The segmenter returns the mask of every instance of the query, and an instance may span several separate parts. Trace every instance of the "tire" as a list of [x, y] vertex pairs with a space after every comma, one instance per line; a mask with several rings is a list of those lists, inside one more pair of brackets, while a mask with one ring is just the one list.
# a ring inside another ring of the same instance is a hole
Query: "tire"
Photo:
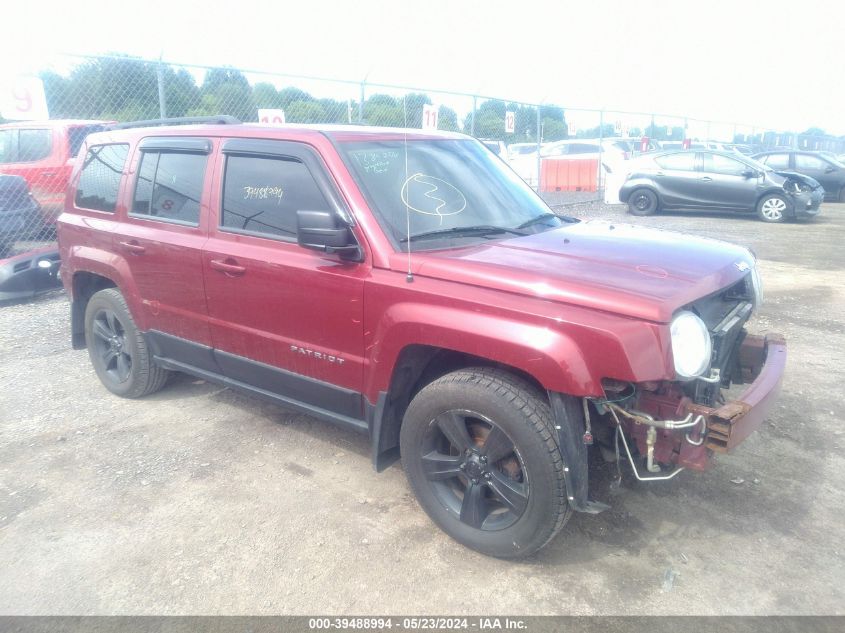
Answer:
[[469, 368], [447, 374], [424, 387], [414, 398], [407, 409], [400, 432], [400, 446], [403, 464], [409, 483], [423, 509], [437, 525], [456, 541], [483, 554], [501, 558], [518, 558], [528, 556], [546, 545], [561, 529], [571, 514], [566, 494], [563, 465], [550, 408], [543, 396], [529, 383], [500, 370], [488, 368]]
[[87, 305], [85, 315], [85, 335], [89, 356], [96, 373], [105, 387], [114, 394], [127, 398], [138, 398], [158, 391], [166, 384], [168, 371], [156, 365], [145, 341], [132, 318], [124, 298], [117, 289], [109, 288], [100, 291], [93, 295]]
[[655, 214], [659, 207], [659, 201], [656, 193], [650, 189], [644, 188], [633, 190], [628, 199], [628, 205], [629, 213], [636, 216], [646, 216]]
[[759, 200], [756, 208], [758, 217], [764, 222], [775, 223], [782, 222], [786, 220], [789, 203], [783, 195], [777, 194], [767, 194]]

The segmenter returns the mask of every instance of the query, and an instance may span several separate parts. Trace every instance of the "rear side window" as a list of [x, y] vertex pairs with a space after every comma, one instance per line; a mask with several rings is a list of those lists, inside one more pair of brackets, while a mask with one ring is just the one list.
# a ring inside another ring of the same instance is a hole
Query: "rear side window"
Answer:
[[46, 158], [52, 150], [52, 131], [48, 129], [6, 129], [0, 131], [0, 164], [7, 163], [15, 163], [34, 162]]
[[796, 154], [796, 170], [800, 172], [803, 170], [818, 171], [824, 170], [831, 165], [826, 161], [819, 157], [805, 154]]
[[111, 144], [90, 147], [86, 155], [76, 188], [75, 203], [77, 207], [108, 212], [115, 212], [119, 187], [128, 154], [128, 144]]
[[167, 221], [173, 221], [195, 225], [199, 224], [200, 203], [207, 161], [207, 154], [200, 154], [165, 152], [143, 152], [132, 207], [132, 214], [147, 216]]
[[665, 169], [685, 171], [695, 171], [695, 152], [679, 153], [656, 157], [655, 162], [661, 167]]
[[749, 170], [748, 166], [741, 162], [732, 158], [716, 154], [704, 154], [704, 171], [715, 173], [722, 175], [729, 175], [740, 176], [745, 172]]
[[294, 238], [296, 234], [296, 210], [328, 210], [329, 205], [308, 169], [301, 161], [286, 158], [252, 157], [232, 155], [227, 158], [224, 185], [221, 225], [224, 229], [257, 233], [271, 237]]

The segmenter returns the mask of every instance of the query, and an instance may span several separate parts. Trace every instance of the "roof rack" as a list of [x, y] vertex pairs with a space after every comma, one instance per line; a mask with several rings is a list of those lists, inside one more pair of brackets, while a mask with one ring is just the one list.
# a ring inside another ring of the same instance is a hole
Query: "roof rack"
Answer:
[[107, 130], [117, 130], [144, 127], [151, 127], [175, 125], [207, 124], [226, 125], [240, 124], [243, 122], [233, 116], [225, 115], [218, 115], [216, 116], [182, 117], [166, 118], [143, 120], [114, 124], [106, 127]]

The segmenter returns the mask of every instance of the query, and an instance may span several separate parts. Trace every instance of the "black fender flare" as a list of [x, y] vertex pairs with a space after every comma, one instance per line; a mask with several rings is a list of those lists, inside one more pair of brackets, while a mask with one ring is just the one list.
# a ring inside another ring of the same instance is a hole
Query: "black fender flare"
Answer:
[[607, 504], [589, 500], [588, 448], [584, 441], [585, 426], [584, 417], [579, 398], [556, 392], [549, 391], [548, 394], [554, 422], [558, 435], [560, 452], [562, 457], [568, 501], [574, 511], [596, 514], [611, 508]]

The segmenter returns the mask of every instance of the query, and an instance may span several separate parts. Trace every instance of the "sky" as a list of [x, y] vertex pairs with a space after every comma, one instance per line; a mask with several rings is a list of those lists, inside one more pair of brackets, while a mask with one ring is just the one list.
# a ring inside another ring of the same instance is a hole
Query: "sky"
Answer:
[[[45, 67], [62, 69], [69, 61], [59, 54], [97, 54], [114, 52], [200, 65], [225, 65], [258, 70], [466, 92], [573, 108], [585, 108], [664, 113], [701, 119], [731, 121], [753, 127], [802, 131], [813, 126], [838, 135], [845, 135], [845, 4], [842, 0], [790, 2], [771, 0], [766, 2], [709, 0], [664, 2], [628, 0], [539, 1], [333, 0], [202, 2], [148, 0], [121, 8], [118, 3], [42, 0], [35, 16], [30, 4], [16, 3], [3, 7], [3, 24], [32, 24], [31, 28], [6, 28], [0, 44], [0, 76], [31, 73]], [[584, 126], [594, 115], [583, 115]]]

